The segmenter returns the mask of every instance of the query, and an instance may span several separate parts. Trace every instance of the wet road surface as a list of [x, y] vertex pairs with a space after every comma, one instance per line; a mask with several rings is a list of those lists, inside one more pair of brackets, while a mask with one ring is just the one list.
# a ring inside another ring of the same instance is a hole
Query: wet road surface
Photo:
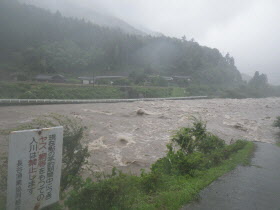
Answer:
[[223, 176], [214, 182], [200, 193], [200, 200], [184, 207], [183, 210], [209, 210], [280, 210], [280, 147], [273, 144], [258, 142], [256, 151], [251, 163], [251, 166], [240, 166], [231, 172]]

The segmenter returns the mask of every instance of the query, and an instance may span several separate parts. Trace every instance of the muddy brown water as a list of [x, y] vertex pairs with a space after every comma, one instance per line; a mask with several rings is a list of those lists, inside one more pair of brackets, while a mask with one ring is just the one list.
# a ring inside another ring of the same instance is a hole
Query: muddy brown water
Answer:
[[[152, 163], [159, 158], [164, 156], [166, 151], [166, 144], [169, 141], [173, 131], [181, 127], [192, 125], [192, 115], [207, 122], [207, 129], [222, 138], [228, 143], [240, 139], [245, 139], [251, 141], [258, 141], [270, 143], [274, 143], [277, 130], [271, 126], [276, 117], [280, 115], [280, 98], [268, 98], [264, 99], [211, 99], [176, 101], [165, 101], [100, 104], [43, 105], [19, 106], [12, 106], [0, 107], [0, 129], [10, 129], [31, 121], [35, 118], [44, 114], [52, 113], [56, 113], [79, 118], [87, 129], [87, 134], [83, 143], [89, 146], [91, 156], [89, 161], [94, 171], [102, 171], [109, 172], [114, 166], [127, 172], [138, 173], [141, 168], [148, 169]], [[0, 134], [0, 148], [2, 157], [7, 152], [8, 146], [7, 137]], [[143, 110], [145, 114], [138, 115], [139, 108]]]

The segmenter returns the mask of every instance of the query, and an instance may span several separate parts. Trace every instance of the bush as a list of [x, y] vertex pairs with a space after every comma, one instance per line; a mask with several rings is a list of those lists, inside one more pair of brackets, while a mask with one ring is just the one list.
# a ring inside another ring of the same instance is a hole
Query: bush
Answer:
[[173, 136], [171, 140], [174, 143], [179, 146], [180, 150], [186, 154], [190, 154], [199, 149], [199, 145], [203, 138], [204, 139], [206, 136], [206, 126], [203, 122], [195, 120], [195, 121], [192, 128], [182, 128], [178, 131]]
[[172, 142], [176, 143], [179, 147], [185, 154], [189, 154], [195, 152], [195, 151], [204, 153], [205, 154], [209, 153], [214, 150], [216, 149], [223, 148], [225, 145], [224, 141], [219, 138], [211, 133], [207, 133], [206, 128], [206, 124], [203, 122], [196, 119], [195, 118], [193, 125], [193, 127], [189, 128], [182, 128], [175, 134], [171, 140]]
[[162, 186], [163, 182], [162, 173], [159, 173], [154, 171], [150, 173], [145, 173], [144, 170], [142, 170], [141, 177], [140, 181], [141, 187], [142, 188], [144, 192], [149, 193], [153, 193], [159, 189]]
[[217, 149], [219, 150], [215, 150], [210, 153], [207, 157], [207, 162], [205, 166], [207, 167], [205, 168], [211, 168], [209, 167], [215, 166], [221, 163], [221, 162], [229, 157], [228, 154], [230, 154], [226, 151], [228, 150], [221, 150]]
[[194, 153], [187, 155], [180, 151], [179, 151], [172, 156], [170, 155], [167, 157], [172, 157], [170, 160], [172, 167], [172, 174], [181, 175], [190, 175], [192, 176], [194, 174], [195, 170], [202, 169], [204, 169], [202, 167], [205, 155], [201, 153]]
[[237, 140], [235, 143], [227, 146], [226, 149], [227, 150], [231, 153], [237, 152], [237, 151], [241, 149], [246, 145], [246, 141], [242, 140]]
[[220, 164], [223, 160], [228, 159], [231, 154], [241, 149], [246, 145], [245, 141], [238, 140], [235, 144], [226, 146], [224, 141], [218, 137], [206, 131], [206, 124], [201, 121], [195, 120], [192, 127], [188, 128], [181, 128], [172, 138], [172, 143], [167, 145], [168, 151], [166, 157], [159, 159], [156, 163], [152, 165], [152, 172], [165, 174], [172, 175], [188, 175], [193, 176], [196, 170], [203, 170]]
[[111, 178], [102, 180], [98, 182], [94, 182], [88, 178], [86, 181], [81, 181], [78, 186], [76, 184], [75, 189], [70, 192], [68, 197], [65, 203], [69, 209], [93, 209], [91, 210], [98, 209], [96, 210], [105, 209], [132, 209], [133, 204], [137, 196], [139, 185], [139, 177], [129, 175], [119, 174], [120, 175]]
[[199, 143], [199, 151], [200, 151], [205, 154], [208, 154], [215, 150], [220, 149], [225, 147], [225, 141], [216, 136], [211, 134], [207, 134], [203, 140]]
[[275, 121], [274, 120], [273, 126], [276, 127], [280, 128], [280, 116], [278, 116]]

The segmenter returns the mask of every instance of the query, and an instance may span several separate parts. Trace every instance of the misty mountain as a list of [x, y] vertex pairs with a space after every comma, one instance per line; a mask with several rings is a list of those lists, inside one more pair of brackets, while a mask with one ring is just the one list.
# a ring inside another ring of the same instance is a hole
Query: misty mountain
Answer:
[[20, 4], [14, 0], [2, 0], [0, 3], [0, 23], [1, 27], [0, 50], [0, 66], [1, 78], [8, 75], [21, 74], [29, 78], [37, 74], [50, 74], [59, 73], [73, 77], [84, 75], [128, 75], [132, 73], [143, 73], [147, 75], [180, 76], [190, 76], [194, 84], [216, 87], [235, 87], [242, 83], [241, 75], [235, 66], [233, 58], [228, 54], [224, 57], [218, 50], [202, 46], [192, 40], [172, 38], [163, 36], [157, 37], [128, 34], [119, 29], [103, 27], [81, 19], [65, 17], [59, 12], [52, 13], [46, 10], [33, 6]]
[[[70, 2], [69, 3], [59, 7], [57, 4], [54, 7], [50, 4], [45, 4], [45, 2], [34, 0], [20, 0], [21, 3], [24, 3], [36, 6], [40, 8], [47, 9], [51, 11], [52, 12], [56, 12], [58, 11], [64, 15], [62, 16], [71, 17], [79, 17], [77, 18], [88, 20], [95, 24], [102, 26], [108, 27], [110, 28], [119, 29], [126, 33], [130, 34], [139, 35], [156, 35], [160, 34], [143, 28], [138, 27], [140, 28], [139, 29], [116, 17], [112, 15], [98, 9], [78, 8]], [[57, 11], [57, 5], [59, 8]]]
[[[94, 24], [111, 28], [118, 29], [119, 29], [128, 34], [141, 35], [147, 35], [146, 33], [142, 31], [135, 28], [124, 21], [118, 18], [108, 15], [103, 14], [93, 10], [88, 10], [83, 9], [82, 11], [68, 12], [69, 14], [70, 12], [69, 16], [78, 17], [82, 19], [83, 18], [84, 18], [90, 21]], [[64, 16], [64, 12], [62, 12], [63, 14]]]
[[149, 29], [144, 26], [140, 25], [137, 25], [136, 28], [137, 28], [143, 32], [147, 35], [149, 35], [157, 37], [164, 36], [164, 34], [159, 32], [153, 31]]

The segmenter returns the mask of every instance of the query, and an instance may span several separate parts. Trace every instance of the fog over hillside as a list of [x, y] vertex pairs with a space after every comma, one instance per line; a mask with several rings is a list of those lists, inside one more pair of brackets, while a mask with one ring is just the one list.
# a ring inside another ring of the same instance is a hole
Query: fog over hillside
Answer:
[[[69, 0], [20, 0], [25, 2], [34, 4], [38, 6], [50, 9], [53, 11], [59, 10], [65, 15], [84, 17], [90, 20], [94, 12], [111, 17], [117, 17], [117, 23], [131, 30], [142, 31], [146, 33], [150, 31], [154, 31], [179, 38], [185, 35], [189, 41], [192, 37], [201, 44], [219, 49], [224, 55], [228, 52], [235, 58], [238, 69], [242, 72], [252, 76], [256, 70], [267, 74], [270, 82], [276, 84], [280, 84], [280, 72], [279, 74], [280, 62], [278, 58], [280, 50], [277, 46], [280, 40], [280, 27], [278, 23], [280, 16], [278, 9], [280, 6], [280, 2], [272, 0], [264, 1], [260, 0], [236, 1], [230, 1], [214, 0], [206, 1], [202, 0], [196, 1], [184, 0], [180, 0], [172, 2], [167, 0], [155, 0], [151, 1], [145, 0], [136, 1], [126, 0], [83, 0], [79, 1]], [[148, 30], [142, 30], [138, 26], [144, 26]]]

